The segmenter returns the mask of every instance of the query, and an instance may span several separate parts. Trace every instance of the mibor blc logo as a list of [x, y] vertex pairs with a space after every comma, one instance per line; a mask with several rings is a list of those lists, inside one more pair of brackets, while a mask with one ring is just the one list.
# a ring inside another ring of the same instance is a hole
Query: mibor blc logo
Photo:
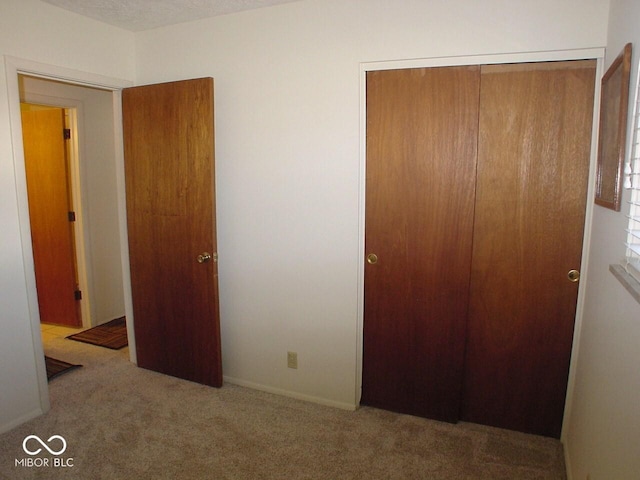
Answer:
[[[48, 438], [46, 442], [36, 435], [29, 435], [23, 440], [22, 445], [23, 451], [30, 456], [19, 459], [15, 458], [15, 467], [58, 468], [73, 467], [73, 458], [64, 458], [60, 456], [67, 450], [67, 443], [63, 436], [58, 435], [54, 435]], [[46, 457], [46, 451], [50, 455]]]

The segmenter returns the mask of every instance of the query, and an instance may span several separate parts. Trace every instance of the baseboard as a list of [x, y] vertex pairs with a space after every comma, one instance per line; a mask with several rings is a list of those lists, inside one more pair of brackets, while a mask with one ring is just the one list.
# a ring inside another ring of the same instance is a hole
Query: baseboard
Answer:
[[569, 450], [565, 442], [564, 441], [562, 442], [563, 446], [565, 465], [565, 469], [567, 480], [572, 480], [572, 471]]
[[320, 397], [313, 396], [291, 391], [263, 385], [227, 376], [223, 376], [224, 381], [236, 385], [282, 396], [296, 399], [344, 410], [353, 411], [357, 409], [357, 405], [347, 403], [334, 401]]
[[27, 422], [44, 414], [43, 409], [36, 409], [20, 417], [0, 426], [0, 434], [5, 433]]

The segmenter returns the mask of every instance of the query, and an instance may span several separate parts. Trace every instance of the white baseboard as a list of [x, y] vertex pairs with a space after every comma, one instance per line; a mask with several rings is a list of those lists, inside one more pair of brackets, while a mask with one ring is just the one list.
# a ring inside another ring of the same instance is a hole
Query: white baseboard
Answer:
[[567, 479], [568, 480], [572, 480], [572, 471], [569, 450], [565, 442], [563, 440], [563, 447], [565, 464], [565, 468]]
[[20, 425], [40, 416], [45, 413], [41, 409], [36, 409], [16, 419], [14, 419], [7, 423], [0, 426], [0, 434], [7, 432]]
[[236, 385], [270, 393], [278, 395], [292, 398], [322, 405], [350, 411], [355, 411], [358, 407], [354, 404], [334, 401], [325, 398], [308, 395], [255, 383], [232, 377], [224, 376], [223, 381]]

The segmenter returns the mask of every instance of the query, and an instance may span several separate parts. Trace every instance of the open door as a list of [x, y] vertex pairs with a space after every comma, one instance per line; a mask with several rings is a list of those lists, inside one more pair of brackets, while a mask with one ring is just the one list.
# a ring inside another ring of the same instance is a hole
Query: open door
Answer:
[[222, 375], [220, 342], [215, 209], [213, 78], [205, 78], [124, 89], [122, 94], [127, 212], [132, 295], [138, 366], [211, 386], [222, 386]]

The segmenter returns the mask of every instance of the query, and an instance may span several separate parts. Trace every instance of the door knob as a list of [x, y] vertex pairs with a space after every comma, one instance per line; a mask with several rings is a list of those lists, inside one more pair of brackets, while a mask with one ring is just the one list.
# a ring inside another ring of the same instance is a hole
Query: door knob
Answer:
[[372, 265], [377, 263], [378, 259], [377, 255], [373, 253], [367, 255], [367, 262]]
[[567, 276], [570, 281], [576, 283], [574, 282], [578, 282], [580, 278], [580, 272], [577, 270], [573, 269], [568, 272]]
[[206, 263], [210, 261], [212, 258], [211, 254], [207, 253], [209, 252], [205, 252], [203, 253], [198, 255], [197, 258], [197, 262], [203, 264], [201, 263]]

